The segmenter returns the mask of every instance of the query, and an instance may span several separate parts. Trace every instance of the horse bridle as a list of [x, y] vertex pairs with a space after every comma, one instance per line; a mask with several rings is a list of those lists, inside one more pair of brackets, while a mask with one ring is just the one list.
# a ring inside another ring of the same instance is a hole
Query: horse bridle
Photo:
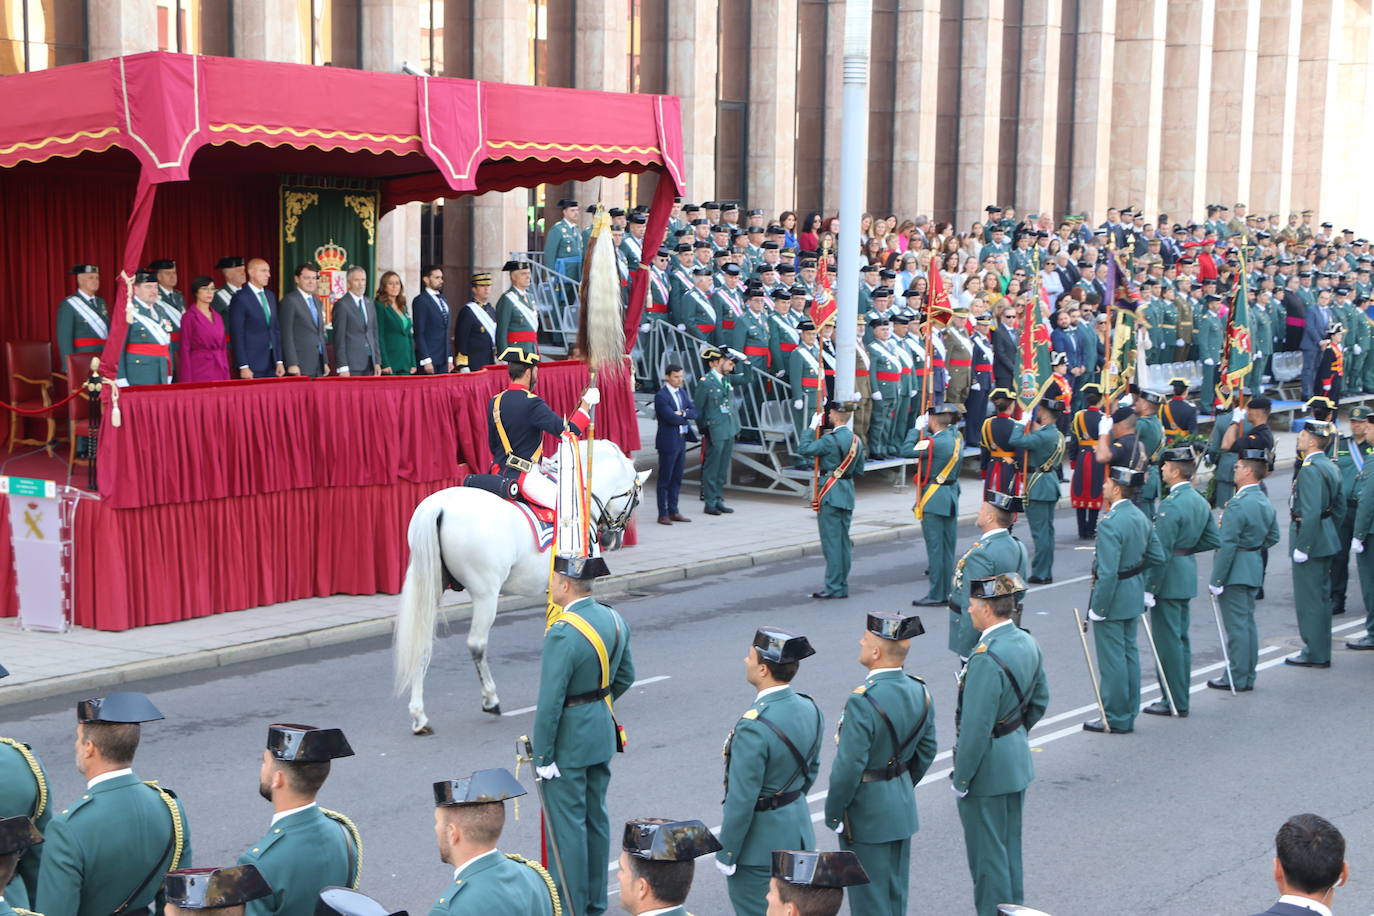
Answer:
[[[598, 541], [605, 543], [604, 534], [617, 534], [623, 532], [629, 522], [641, 499], [642, 483], [637, 473], [630, 488], [626, 491], [612, 497], [604, 502], [594, 494], [590, 494], [597, 513]], [[627, 498], [625, 506], [616, 516], [608, 517], [606, 506], [620, 498]]]

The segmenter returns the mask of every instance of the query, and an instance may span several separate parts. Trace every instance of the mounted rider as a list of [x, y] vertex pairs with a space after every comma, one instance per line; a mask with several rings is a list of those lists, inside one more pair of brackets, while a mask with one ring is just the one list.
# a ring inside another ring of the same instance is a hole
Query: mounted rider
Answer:
[[555, 508], [557, 496], [556, 483], [538, 467], [542, 454], [544, 432], [558, 437], [567, 429], [581, 436], [590, 425], [590, 408], [599, 403], [599, 390], [595, 387], [588, 387], [576, 410], [564, 421], [535, 392], [539, 354], [508, 346], [498, 358], [507, 363], [510, 381], [507, 388], [492, 398], [488, 414], [488, 439], [493, 461], [490, 472], [516, 484], [519, 494], [531, 503], [548, 508]]

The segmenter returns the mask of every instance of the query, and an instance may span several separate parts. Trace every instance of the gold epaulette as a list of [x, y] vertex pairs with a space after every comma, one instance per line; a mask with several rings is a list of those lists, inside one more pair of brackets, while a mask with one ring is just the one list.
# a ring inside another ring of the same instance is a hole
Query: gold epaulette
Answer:
[[987, 651], [987, 647], [986, 644], [980, 644], [975, 648], [975, 654], [979, 653], [983, 653]]
[[516, 854], [506, 853], [506, 858], [532, 869], [538, 874], [547, 886], [551, 898], [553, 916], [562, 916], [562, 907], [560, 897], [555, 882], [546, 868], [539, 863]]
[[924, 685], [927, 683], [925, 681], [922, 677], [914, 675], [909, 675], [910, 678]]
[[30, 817], [36, 822], [46, 809], [48, 802], [48, 786], [40, 765], [28, 746], [13, 739], [0, 737], [0, 744], [11, 746], [23, 757], [34, 776], [38, 793], [38, 800]]
[[758, 718], [759, 714], [758, 710], [751, 708], [741, 715], [741, 719], [748, 720], [753, 720]]
[[866, 692], [867, 688], [867, 684], [862, 684], [857, 687], [853, 689], [852, 693], [858, 695], [862, 695]]
[[360, 833], [354, 823], [345, 815], [341, 813], [320, 807], [322, 815], [342, 825], [352, 839], [357, 856], [354, 872], [350, 887], [355, 890], [359, 888], [363, 858], [363, 847]]

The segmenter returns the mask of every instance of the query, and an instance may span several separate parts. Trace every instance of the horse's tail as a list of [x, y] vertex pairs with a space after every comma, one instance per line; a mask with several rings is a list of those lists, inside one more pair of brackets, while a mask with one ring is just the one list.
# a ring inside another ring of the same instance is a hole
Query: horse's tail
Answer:
[[408, 530], [410, 557], [403, 585], [394, 637], [394, 688], [397, 695], [404, 693], [418, 679], [422, 679], [430, 663], [439, 604], [443, 590], [443, 568], [440, 537], [443, 509], [440, 500], [430, 498], [422, 502], [413, 513]]

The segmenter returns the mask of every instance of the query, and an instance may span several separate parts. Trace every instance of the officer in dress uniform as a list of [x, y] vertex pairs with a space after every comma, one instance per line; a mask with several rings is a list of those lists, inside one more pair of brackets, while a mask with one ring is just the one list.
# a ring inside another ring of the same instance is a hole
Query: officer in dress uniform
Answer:
[[678, 300], [677, 309], [672, 316], [680, 330], [685, 329], [689, 334], [711, 343], [718, 342], [719, 317], [709, 298], [713, 283], [711, 267], [702, 265], [691, 268], [693, 286]]
[[984, 420], [981, 429], [982, 465], [985, 495], [993, 491], [1012, 493], [1017, 492], [1019, 485], [1018, 479], [1024, 459], [1024, 452], [1012, 446], [1010, 440], [1017, 423], [1010, 416], [1016, 398], [1007, 388], [997, 388], [988, 395], [996, 413]]
[[27, 815], [8, 817], [0, 816], [0, 891], [0, 916], [39, 916], [22, 905], [28, 901], [8, 897], [10, 886], [24, 887], [17, 875], [18, 866], [36, 850], [44, 841], [43, 835]]
[[1349, 578], [1349, 558], [1358, 503], [1357, 498], [1358, 475], [1372, 449], [1364, 441], [1372, 409], [1363, 404], [1350, 410], [1351, 436], [1337, 435], [1335, 445], [1335, 462], [1341, 478], [1340, 502], [1344, 509], [1337, 527], [1338, 551], [1332, 561], [1330, 587], [1333, 616], [1345, 613]]
[[1137, 619], [1144, 611], [1145, 580], [1149, 570], [1164, 562], [1165, 557], [1150, 522], [1132, 500], [1145, 481], [1145, 472], [1128, 463], [1132, 452], [1114, 445], [1112, 463], [1104, 482], [1104, 503], [1109, 507], [1099, 523], [1093, 565], [1093, 581], [1088, 616], [1094, 623], [1093, 632], [1099, 667], [1100, 692], [1107, 717], [1083, 722], [1084, 731], [1118, 734], [1131, 733], [1139, 706], [1140, 685]]
[[925, 633], [919, 617], [890, 613], [870, 613], [859, 646], [859, 663], [869, 671], [864, 683], [854, 689], [847, 700], [836, 734], [837, 744], [825, 805], [825, 824], [840, 835], [841, 848], [855, 852], [871, 881], [851, 892], [850, 911], [878, 916], [904, 916], [907, 911], [911, 838], [919, 826], [913, 788], [923, 778], [937, 751], [934, 707], [924, 681], [903, 671], [912, 639]]
[[510, 347], [517, 347], [529, 353], [538, 353], [538, 317], [536, 307], [528, 291], [531, 281], [531, 264], [525, 261], [510, 260], [503, 265], [502, 270], [509, 273], [510, 286], [496, 303], [495, 351], [500, 354]]
[[954, 571], [954, 554], [957, 536], [957, 519], [960, 493], [958, 471], [962, 455], [962, 439], [955, 428], [961, 411], [959, 405], [936, 403], [930, 407], [925, 428], [918, 422], [907, 435], [900, 452], [902, 457], [915, 459], [917, 492], [914, 514], [920, 522], [929, 568], [929, 590], [926, 597], [913, 601], [914, 606], [942, 606], [947, 603]]
[[569, 199], [560, 199], [557, 205], [563, 217], [549, 229], [546, 235], [544, 255], [544, 264], [549, 269], [563, 274], [575, 281], [580, 281], [583, 255], [585, 248], [583, 236], [577, 225], [580, 209], [577, 201]]
[[891, 332], [890, 319], [884, 315], [874, 312], [869, 314], [867, 323], [873, 338], [867, 348], [871, 370], [872, 399], [873, 403], [868, 442], [870, 457], [874, 460], [887, 460], [898, 451], [899, 442], [895, 440], [895, 419], [901, 392], [902, 362], [887, 344]]
[[1171, 447], [1176, 445], [1180, 440], [1195, 433], [1197, 428], [1197, 408], [1186, 399], [1189, 387], [1186, 379], [1175, 377], [1170, 380], [1173, 395], [1159, 407], [1159, 415], [1167, 444]]
[[709, 515], [732, 514], [734, 510], [723, 503], [723, 490], [729, 479], [731, 460], [735, 440], [740, 431], [740, 422], [734, 406], [733, 388], [738, 376], [735, 370], [736, 360], [744, 361], [743, 355], [730, 348], [720, 349], [708, 345], [700, 355], [710, 368], [698, 381], [693, 394], [698, 413], [697, 422], [703, 441], [703, 465], [701, 471], [701, 486], [705, 513]]
[[[23, 817], [30, 820], [41, 830], [45, 830], [52, 816], [47, 775], [37, 755], [29, 746], [11, 738], [0, 737], [0, 818]], [[28, 907], [37, 892], [42, 850], [36, 847], [21, 859], [13, 876], [0, 876], [0, 897], [14, 907]], [[0, 679], [9, 673], [0, 665]]]
[[[799, 452], [802, 457], [815, 459], [817, 463], [817, 491], [812, 505], [816, 506], [819, 535], [826, 564], [824, 587], [810, 594], [813, 599], [848, 598], [848, 579], [851, 566], [852, 546], [850, 528], [855, 502], [854, 480], [864, 472], [864, 444], [852, 430], [853, 402], [832, 401], [826, 406], [829, 429], [818, 437], [804, 436], [799, 440]], [[819, 431], [820, 423], [817, 415], [811, 423], [811, 428]]]
[[1348, 549], [1356, 555], [1356, 564], [1366, 616], [1364, 634], [1345, 642], [1346, 647], [1353, 650], [1374, 650], [1374, 552], [1367, 549], [1373, 545], [1367, 543], [1374, 534], [1374, 461], [1369, 460], [1374, 450], [1374, 410], [1363, 404], [1351, 409], [1351, 425], [1355, 440], [1352, 445], [1352, 455], [1359, 455], [1358, 471], [1353, 490], [1353, 503], [1347, 503], [1347, 516], [1352, 516]]
[[1147, 464], [1145, 481], [1135, 502], [1149, 520], [1154, 520], [1155, 502], [1159, 499], [1161, 489], [1158, 462], [1165, 445], [1165, 432], [1158, 415], [1161, 406], [1167, 401], [1161, 393], [1141, 389], [1135, 400], [1134, 408], [1139, 418], [1136, 425], [1135, 434], [1143, 450]]
[[805, 470], [811, 466], [805, 459], [816, 454], [802, 449], [803, 444], [816, 438], [808, 432], [820, 424], [811, 422], [819, 416], [818, 409], [825, 403], [824, 390], [824, 365], [819, 347], [816, 342], [816, 327], [810, 319], [802, 318], [797, 325], [800, 341], [789, 358], [787, 378], [792, 386], [793, 400], [791, 404], [793, 423], [797, 438], [798, 450], [794, 469]]
[[599, 403], [599, 390], [593, 387], [587, 389], [575, 411], [565, 421], [552, 411], [544, 401], [534, 393], [537, 382], [539, 356], [512, 345], [500, 357], [508, 366], [509, 386], [492, 398], [488, 412], [488, 442], [493, 459], [489, 473], [503, 477], [520, 496], [537, 505], [554, 508], [556, 500], [556, 484], [540, 471], [538, 465], [542, 453], [544, 432], [557, 437], [569, 428], [580, 436], [590, 423], [589, 408]]
[[245, 259], [241, 256], [227, 256], [219, 258], [214, 268], [221, 272], [224, 282], [216, 292], [212, 304], [215, 310], [227, 318], [230, 302], [234, 294], [245, 285], [247, 279]]
[[175, 288], [178, 281], [177, 263], [170, 259], [160, 259], [152, 262], [149, 267], [156, 275], [158, 288], [153, 310], [158, 316], [172, 326], [170, 349], [174, 367], [179, 347], [181, 317], [185, 310], [184, 299], [181, 293]]
[[483, 916], [504, 913], [551, 916], [561, 904], [553, 876], [537, 862], [500, 851], [498, 844], [505, 821], [505, 801], [527, 794], [522, 786], [510, 772], [502, 768], [481, 769], [464, 778], [434, 782], [435, 829], [441, 861], [454, 867], [452, 880], [431, 909], [430, 916]]
[[597, 916], [606, 912], [610, 830], [606, 801], [612, 756], [624, 750], [624, 735], [616, 719], [613, 705], [635, 681], [630, 629], [619, 613], [592, 597], [593, 580], [611, 574], [601, 556], [558, 556], [554, 558], [550, 593], [551, 605], [541, 658], [539, 691], [534, 725], [533, 758], [537, 776], [544, 784], [546, 843], [560, 851], [564, 874], [556, 876], [560, 895], [572, 912]]
[[626, 821], [619, 864], [620, 906], [633, 916], [689, 916], [685, 903], [694, 875], [695, 859], [721, 850], [721, 844], [700, 820], [674, 821], [658, 818], [642, 818]]
[[1224, 506], [1235, 490], [1234, 469], [1239, 452], [1244, 449], [1262, 449], [1272, 454], [1274, 443], [1268, 420], [1272, 404], [1267, 397], [1253, 397], [1242, 407], [1237, 407], [1230, 411], [1218, 413], [1207, 447], [1207, 454], [1215, 466], [1213, 506]]
[[1225, 631], [1230, 670], [1224, 676], [1208, 680], [1207, 686], [1214, 689], [1244, 692], [1253, 690], [1258, 660], [1259, 642], [1254, 616], [1256, 596], [1263, 590], [1265, 571], [1261, 553], [1279, 542], [1280, 537], [1274, 508], [1259, 486], [1268, 473], [1269, 452], [1260, 448], [1245, 448], [1237, 452], [1233, 466], [1237, 489], [1224, 505], [1220, 520], [1219, 545], [1214, 556], [1208, 588], [1218, 607]]
[[60, 373], [65, 374], [69, 356], [81, 353], [99, 354], [102, 350], [109, 331], [109, 317], [104, 300], [95, 294], [99, 288], [100, 279], [98, 266], [90, 264], [77, 264], [69, 272], [76, 277], [76, 291], [58, 305], [56, 319], [56, 340], [61, 358]]
[[321, 729], [311, 726], [281, 723], [269, 726], [259, 779], [259, 793], [274, 806], [274, 813], [266, 835], [238, 857], [237, 865], [254, 864], [273, 888], [272, 896], [249, 903], [248, 916], [292, 916], [310, 911], [321, 888], [332, 885], [359, 886], [363, 849], [358, 830], [346, 816], [320, 807], [315, 798], [331, 771], [331, 760], [355, 755], [340, 729]]
[[[965, 663], [980, 638], [968, 612], [971, 583], [976, 580], [1013, 572], [1024, 580], [1030, 567], [1029, 555], [1025, 545], [1010, 532], [1017, 513], [1024, 512], [1024, 501], [1019, 497], [994, 492], [987, 494], [977, 513], [976, 523], [981, 533], [956, 564], [948, 604], [950, 615], [947, 647]], [[1013, 618], [1019, 622], [1019, 611]]]
[[813, 849], [815, 838], [806, 796], [818, 776], [820, 747], [823, 736], [823, 715], [812, 699], [790, 687], [802, 660], [816, 653], [806, 638], [770, 626], [758, 629], [744, 661], [746, 681], [758, 691], [753, 703], [741, 716], [724, 743], [725, 789], [723, 824], [718, 837], [723, 848], [716, 853], [716, 866], [726, 876], [730, 900], [737, 916], [764, 916], [773, 849]]
[[490, 272], [473, 273], [471, 280], [471, 298], [455, 318], [455, 364], [460, 371], [468, 372], [479, 369], [496, 362], [497, 312], [489, 301], [492, 278]]
[[817, 852], [798, 850], [775, 850], [772, 855], [771, 875], [768, 886], [766, 916], [837, 916], [844, 901], [844, 888], [865, 885], [869, 879], [857, 857], [852, 851]]
[[1090, 539], [1095, 536], [1102, 501], [1103, 467], [1095, 455], [1098, 432], [1103, 416], [1100, 404], [1102, 396], [1100, 386], [1094, 382], [1082, 386], [1081, 391], [1085, 407], [1075, 413], [1071, 424], [1068, 453], [1073, 463], [1073, 471], [1070, 490], [1071, 502], [1076, 512], [1079, 539]]
[[1043, 716], [1049, 697], [1041, 650], [1031, 634], [1015, 625], [1012, 618], [1026, 585], [1015, 573], [971, 581], [969, 615], [981, 636], [959, 676], [954, 767], [951, 778], [964, 835], [966, 855], [974, 887], [975, 910], [979, 916], [996, 916], [998, 904], [1024, 901], [1021, 845], [1024, 792], [1035, 776], [1027, 734]]
[[1337, 529], [1346, 508], [1340, 497], [1340, 473], [1326, 452], [1336, 431], [1333, 423], [1308, 418], [1298, 436], [1298, 451], [1302, 461], [1295, 471], [1290, 506], [1289, 548], [1291, 555], [1294, 592], [1301, 599], [1295, 602], [1298, 624], [1304, 647], [1299, 653], [1285, 658], [1285, 664], [1301, 667], [1329, 668], [1331, 660], [1331, 608], [1329, 588], [1331, 559], [1339, 552]]
[[1209, 292], [1202, 299], [1201, 310], [1194, 315], [1195, 333], [1194, 338], [1203, 363], [1202, 380], [1200, 394], [1200, 406], [1209, 414], [1213, 413], [1216, 398], [1217, 372], [1217, 362], [1220, 357], [1223, 337], [1223, 330], [1221, 320], [1215, 309], [1215, 304], [1221, 301], [1221, 297]]
[[164, 718], [147, 697], [138, 693], [115, 693], [77, 703], [76, 767], [87, 781], [84, 794], [54, 816], [48, 826], [34, 910], [64, 916], [103, 916], [146, 909], [161, 893], [161, 875], [193, 860], [189, 825], [183, 805], [170, 790], [140, 780], [131, 768], [142, 724]]
[[1027, 513], [1034, 546], [1034, 555], [1029, 582], [1035, 584], [1053, 582], [1053, 564], [1055, 549], [1054, 515], [1060, 498], [1060, 477], [1065, 448], [1064, 439], [1058, 428], [1059, 419], [1065, 409], [1065, 402], [1060, 399], [1044, 398], [1037, 406], [1024, 428], [1015, 424], [1008, 442], [1012, 447], [1024, 451], [1027, 475], [1024, 491], [1027, 502]]
[[135, 273], [134, 297], [127, 309], [131, 318], [118, 368], [117, 383], [123, 385], [169, 384], [171, 380], [171, 346], [173, 325], [159, 313], [157, 302], [157, 274], [151, 270], [141, 269]]
[[[1145, 603], [1149, 612], [1158, 664], [1157, 677], [1161, 683], [1161, 698], [1143, 709], [1146, 714], [1168, 716], [1176, 712], [1181, 718], [1188, 715], [1192, 656], [1189, 635], [1191, 600], [1197, 593], [1197, 566], [1195, 555], [1216, 548], [1221, 542], [1207, 502], [1191, 485], [1197, 457], [1190, 445], [1166, 449], [1162, 454], [1161, 476], [1168, 490], [1154, 520], [1154, 530], [1166, 560], [1148, 573]], [[1167, 702], [1169, 696], [1173, 698], [1173, 709]]]
[[[172, 871], [163, 877], [163, 893], [166, 899], [165, 916], [243, 916], [249, 903], [269, 897], [273, 889], [254, 865], [245, 864], [225, 867], [188, 868]], [[314, 912], [314, 899], [307, 901], [305, 911]]]

